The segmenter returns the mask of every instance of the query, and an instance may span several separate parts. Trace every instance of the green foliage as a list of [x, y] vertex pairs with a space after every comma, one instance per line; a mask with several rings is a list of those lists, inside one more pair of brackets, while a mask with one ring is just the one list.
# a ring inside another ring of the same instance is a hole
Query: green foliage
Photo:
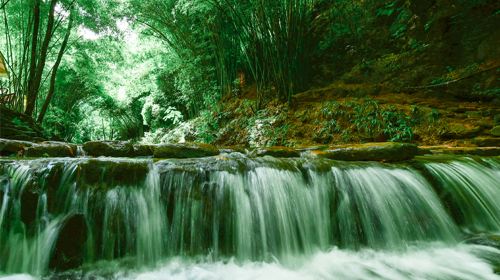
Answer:
[[390, 1], [386, 3], [381, 7], [376, 10], [376, 16], [380, 17], [381, 16], [391, 16], [398, 11], [397, 5], [397, 1]]
[[279, 126], [272, 131], [267, 130], [268, 134], [269, 140], [267, 144], [269, 146], [286, 146], [288, 145], [287, 138], [288, 133], [290, 128], [288, 124], [287, 124]]
[[389, 108], [389, 110], [382, 112], [383, 132], [389, 139], [389, 141], [403, 142], [407, 142], [413, 140], [412, 122], [409, 116], [403, 113], [398, 111], [394, 108]]
[[206, 143], [214, 143], [212, 142], [216, 139], [217, 131], [219, 126], [217, 121], [214, 121], [213, 116], [210, 111], [206, 110], [205, 110], [201, 112], [200, 117], [201, 121], [199, 126], [197, 128], [197, 136], [198, 140], [199, 140]]
[[[459, 0], [450, 11], [438, 5], [445, 5], [440, 2], [428, 4], [434, 8], [427, 16], [422, 14], [423, 4], [411, 1], [287, 0], [266, 1], [254, 0], [131, 0], [117, 1], [79, 0], [73, 1], [57, 0], [57, 27], [51, 35], [50, 47], [45, 55], [38, 48], [35, 61], [47, 60], [42, 72], [44, 78], [38, 91], [33, 115], [37, 115], [51, 88], [48, 81], [56, 61], [58, 48], [65, 35], [63, 26], [69, 26], [70, 41], [56, 75], [54, 96], [41, 125], [51, 134], [67, 141], [79, 142], [102, 139], [139, 139], [147, 133], [156, 141], [162, 140], [167, 132], [187, 124], [194, 125], [195, 140], [206, 142], [216, 141], [229, 120], [222, 107], [226, 100], [235, 96], [253, 99], [242, 102], [235, 115], [245, 115], [249, 121], [242, 125], [250, 131], [249, 142], [280, 145], [285, 144], [289, 128], [280, 112], [265, 109], [265, 102], [291, 102], [293, 94], [339, 78], [346, 82], [361, 83], [366, 79], [382, 84], [396, 85], [400, 71], [419, 73], [420, 69], [406, 71], [405, 67], [433, 46], [426, 37], [440, 21], [440, 8], [446, 16], [457, 11], [464, 13], [488, 5], [486, 0], [469, 1]], [[326, 140], [359, 141], [372, 140], [413, 141], [413, 126], [427, 119], [439, 121], [439, 111], [424, 112], [414, 107], [408, 112], [367, 99], [350, 102], [330, 102], [321, 110], [322, 126], [317, 130], [318, 137]], [[0, 25], [0, 45], [12, 74], [7, 83], [8, 90], [16, 96], [10, 107], [23, 110], [29, 79], [30, 42], [35, 42], [31, 33], [33, 0], [8, 1], [2, 13], [4, 23]], [[471, 75], [481, 69], [480, 64], [454, 65], [438, 68], [444, 74], [431, 81], [424, 75], [415, 75], [415, 80], [436, 85]], [[471, 94], [491, 101], [499, 95], [499, 90], [477, 83]], [[49, 1], [41, 1], [42, 13], [40, 28], [44, 31], [48, 24]], [[67, 25], [70, 10], [74, 10], [75, 26]], [[364, 97], [367, 92], [360, 90], [350, 96]], [[460, 15], [453, 15], [450, 24], [455, 24]], [[339, 76], [352, 68], [348, 75]], [[43, 42], [43, 35], [36, 40]]]
[[432, 109], [431, 113], [430, 114], [430, 119], [433, 123], [434, 122], [438, 121], [441, 115], [439, 111], [436, 109]]
[[308, 81], [308, 68], [310, 64], [310, 53], [316, 47], [314, 35], [310, 30], [314, 27], [314, 8], [318, 1], [310, 0], [282, 0], [264, 3], [265, 2], [255, 0], [237, 1], [229, 0], [217, 1], [221, 7], [227, 7], [225, 13], [230, 16], [231, 23], [235, 29], [240, 29], [237, 33], [246, 67], [255, 81], [260, 94], [264, 94], [266, 88], [273, 88], [277, 91], [279, 99], [290, 101], [291, 96], [298, 91], [306, 88]]
[[318, 132], [316, 137], [326, 142], [332, 141], [334, 135], [340, 134], [340, 140], [346, 142], [352, 140], [355, 135], [360, 135], [362, 139], [375, 140], [381, 137], [390, 141], [404, 142], [413, 140], [413, 131], [412, 127], [420, 121], [415, 116], [419, 114], [414, 107], [409, 115], [392, 106], [382, 106], [377, 101], [370, 99], [363, 99], [358, 102], [336, 102], [334, 101], [326, 103], [321, 110], [321, 114], [325, 120], [323, 126]]

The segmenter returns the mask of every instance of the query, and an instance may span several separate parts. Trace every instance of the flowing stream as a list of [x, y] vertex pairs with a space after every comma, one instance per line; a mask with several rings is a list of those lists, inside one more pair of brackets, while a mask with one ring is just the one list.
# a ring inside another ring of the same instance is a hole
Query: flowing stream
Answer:
[[64, 277], [86, 279], [499, 279], [500, 253], [499, 247], [470, 244], [463, 241], [472, 236], [493, 236], [500, 243], [500, 158], [448, 158], [422, 157], [414, 161], [398, 164], [347, 162], [305, 158], [279, 159], [270, 157], [252, 158], [234, 153], [210, 158], [154, 161], [149, 159], [89, 158], [64, 159], [0, 160], [0, 275], [12, 279], [51, 278]]

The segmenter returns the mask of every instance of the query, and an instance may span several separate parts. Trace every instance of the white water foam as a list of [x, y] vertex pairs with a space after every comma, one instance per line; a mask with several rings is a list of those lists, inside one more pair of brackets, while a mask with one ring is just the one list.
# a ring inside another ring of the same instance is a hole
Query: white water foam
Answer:
[[36, 278], [27, 274], [15, 274], [17, 275], [1, 276], [0, 274], [0, 280], [35, 280]]
[[417, 249], [403, 253], [366, 250], [357, 252], [334, 249], [326, 253], [319, 253], [305, 260], [300, 264], [291, 266], [275, 263], [250, 262], [239, 264], [235, 261], [208, 263], [195, 263], [179, 258], [173, 259], [163, 266], [155, 271], [139, 272], [128, 274], [115, 274], [116, 279], [155, 280], [169, 279], [182, 280], [214, 280], [233, 279], [248, 280], [252, 279], [293, 280], [340, 279], [372, 280], [377, 279], [415, 279], [422, 280], [443, 279], [480, 280], [500, 280], [500, 275], [495, 274], [490, 264], [476, 255], [491, 254], [500, 256], [500, 251], [492, 248], [472, 245], [461, 245], [453, 248], [448, 247]]

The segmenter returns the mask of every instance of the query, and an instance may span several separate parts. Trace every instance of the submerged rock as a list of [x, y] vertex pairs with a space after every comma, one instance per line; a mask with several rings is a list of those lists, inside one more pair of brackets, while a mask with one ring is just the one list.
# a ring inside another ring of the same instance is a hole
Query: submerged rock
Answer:
[[208, 144], [190, 143], [186, 143], [184, 144], [168, 144], [158, 145], [155, 150], [154, 155], [155, 158], [196, 158], [214, 156], [219, 154], [219, 150], [214, 146]]
[[24, 150], [25, 148], [30, 147], [34, 145], [34, 143], [26, 141], [3, 139], [0, 138], [0, 156], [20, 155]]
[[49, 142], [41, 142], [43, 143], [33, 145], [24, 149], [24, 155], [28, 157], [75, 157], [77, 154], [77, 145], [61, 142], [47, 141]]
[[479, 234], [471, 237], [464, 241], [467, 243], [471, 244], [475, 244], [493, 247], [500, 250], [500, 235], [490, 234]]
[[117, 157], [134, 157], [134, 148], [131, 142], [115, 141], [91, 141], [87, 142], [83, 145], [83, 149], [87, 155], [96, 157], [100, 156]]
[[418, 149], [416, 145], [407, 143], [385, 142], [380, 143], [372, 143], [349, 145], [340, 145], [331, 147], [325, 150], [312, 151], [311, 153], [317, 156], [330, 159], [349, 161], [400, 161], [409, 160], [415, 157], [418, 153]]
[[49, 268], [59, 271], [77, 268], [83, 264], [84, 258], [85, 245], [87, 238], [87, 226], [85, 218], [82, 214], [75, 214], [65, 220], [58, 237], [50, 261]]
[[36, 219], [36, 214], [38, 206], [38, 202], [39, 194], [34, 192], [31, 190], [26, 190], [22, 192], [21, 197], [20, 203], [21, 207], [21, 219], [25, 225], [31, 226], [35, 221]]

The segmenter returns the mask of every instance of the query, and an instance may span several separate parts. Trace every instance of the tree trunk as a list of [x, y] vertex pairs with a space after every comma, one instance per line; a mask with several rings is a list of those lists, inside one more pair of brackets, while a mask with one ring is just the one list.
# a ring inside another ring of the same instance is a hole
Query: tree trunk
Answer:
[[27, 108], [25, 113], [31, 116], [33, 112], [40, 87], [42, 79], [43, 71], [45, 66], [49, 45], [53, 35], [54, 23], [54, 19], [55, 7], [58, 1], [59, 0], [51, 0], [50, 4], [49, 15], [47, 23], [46, 31], [44, 37], [41, 48], [39, 58], [31, 85], [29, 85], [28, 100]]
[[61, 62], [67, 46], [71, 32], [73, 24], [73, 11], [71, 11], [70, 14], [67, 30], [61, 46], [55, 63], [52, 70], [50, 81], [49, 91], [48, 92], [45, 100], [38, 117], [37, 122], [41, 124], [42, 123], [47, 110], [53, 97], [55, 91], [55, 87], [56, 77], [59, 66]]
[[25, 112], [25, 114], [32, 116], [31, 115], [34, 109], [34, 103], [30, 104], [32, 89], [33, 81], [35, 77], [36, 66], [37, 58], [38, 38], [40, 21], [40, 0], [34, 0], [33, 21], [33, 25], [31, 43], [31, 51], [29, 72], [28, 83], [27, 95], [28, 99], [28, 103]]

